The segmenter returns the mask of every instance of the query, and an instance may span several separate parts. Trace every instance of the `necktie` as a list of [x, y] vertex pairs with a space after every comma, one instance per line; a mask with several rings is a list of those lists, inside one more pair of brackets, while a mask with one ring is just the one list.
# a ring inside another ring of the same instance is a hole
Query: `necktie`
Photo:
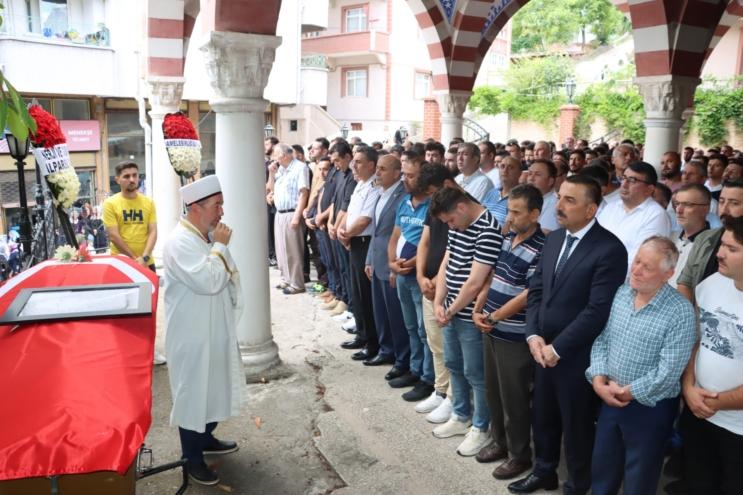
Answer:
[[559, 260], [554, 273], [553, 281], [557, 279], [562, 270], [566, 264], [570, 255], [571, 249], [573, 244], [578, 238], [574, 236], [568, 234], [566, 240], [566, 245], [564, 250]]

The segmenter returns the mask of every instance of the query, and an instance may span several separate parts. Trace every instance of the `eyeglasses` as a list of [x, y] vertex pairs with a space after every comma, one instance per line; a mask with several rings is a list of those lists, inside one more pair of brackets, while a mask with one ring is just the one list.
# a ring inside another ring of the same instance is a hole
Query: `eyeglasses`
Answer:
[[694, 206], [709, 206], [709, 203], [702, 203], [682, 202], [672, 201], [672, 205], [674, 209], [678, 209], [680, 207], [686, 208], [690, 208]]
[[627, 182], [631, 185], [635, 185], [637, 183], [641, 183], [649, 185], [652, 185], [652, 183], [645, 180], [644, 180], [634, 177], [625, 176], [623, 175], [618, 179], [622, 182]]

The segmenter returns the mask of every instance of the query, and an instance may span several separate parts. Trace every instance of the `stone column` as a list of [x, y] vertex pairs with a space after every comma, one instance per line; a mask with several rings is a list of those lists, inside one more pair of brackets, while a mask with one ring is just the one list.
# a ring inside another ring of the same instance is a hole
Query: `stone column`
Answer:
[[682, 113], [692, 104], [694, 92], [701, 80], [697, 78], [668, 75], [654, 76], [637, 77], [635, 81], [643, 97], [646, 114], [645, 126], [646, 126], [643, 160], [653, 165], [660, 175], [660, 161], [664, 153], [668, 151], [680, 151], [680, 130], [683, 124]]
[[446, 147], [454, 137], [463, 137], [463, 115], [472, 92], [463, 92], [461, 93], [443, 93], [435, 95], [438, 105], [440, 113], [441, 131], [441, 141]]
[[178, 190], [180, 186], [180, 180], [170, 164], [165, 146], [162, 126], [165, 115], [179, 110], [185, 79], [181, 77], [152, 76], [147, 80], [149, 91], [150, 112], [152, 132], [152, 190], [147, 192], [155, 201], [157, 211], [158, 237], [154, 253], [156, 258], [161, 258], [162, 248], [168, 236], [176, 225], [181, 214], [181, 202]]
[[558, 146], [562, 145], [570, 137], [575, 138], [574, 131], [576, 122], [580, 113], [580, 106], [573, 104], [565, 104], [560, 107], [559, 128], [559, 137]]
[[215, 94], [209, 103], [216, 114], [215, 168], [223, 189], [225, 204], [224, 220], [234, 231], [229, 247], [239, 270], [245, 305], [242, 316], [238, 323], [237, 334], [248, 381], [254, 380], [269, 368], [279, 363], [278, 349], [272, 338], [270, 323], [270, 306], [267, 255], [267, 224], [265, 196], [265, 173], [263, 149], [263, 114], [269, 103], [262, 97], [274, 59], [276, 48], [282, 40], [276, 36], [212, 31], [202, 48], [208, 75]]

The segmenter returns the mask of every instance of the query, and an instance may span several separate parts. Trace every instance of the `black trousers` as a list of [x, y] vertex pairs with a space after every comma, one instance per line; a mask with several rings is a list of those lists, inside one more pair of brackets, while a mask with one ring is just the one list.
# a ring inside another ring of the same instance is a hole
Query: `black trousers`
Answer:
[[203, 451], [211, 442], [215, 440], [212, 433], [217, 426], [217, 422], [207, 423], [204, 433], [201, 433], [179, 427], [179, 431], [182, 449], [182, 457], [187, 459], [189, 464], [198, 465], [204, 465]]
[[268, 236], [268, 257], [272, 259], [276, 258], [275, 242], [274, 233], [274, 219], [276, 212], [276, 208], [272, 205], [267, 205]]
[[374, 355], [379, 351], [379, 344], [374, 322], [372, 300], [371, 282], [364, 271], [366, 258], [370, 243], [371, 236], [360, 236], [351, 238], [350, 245], [349, 267], [351, 282], [352, 311], [356, 322], [356, 339], [366, 342], [367, 353]]
[[573, 362], [562, 361], [552, 368], [543, 368], [535, 363], [535, 384], [532, 408], [534, 416], [533, 429], [536, 458], [535, 475], [545, 476], [556, 472], [559, 462], [561, 450], [561, 438], [564, 442], [568, 477], [563, 491], [567, 495], [585, 495], [591, 487], [591, 464], [599, 400], [583, 374], [589, 363], [589, 359], [578, 359]]
[[695, 417], [685, 406], [680, 421], [680, 425], [683, 437], [683, 444], [685, 460], [685, 473], [689, 495], [740, 495], [743, 491], [743, 435], [738, 435], [706, 420]]

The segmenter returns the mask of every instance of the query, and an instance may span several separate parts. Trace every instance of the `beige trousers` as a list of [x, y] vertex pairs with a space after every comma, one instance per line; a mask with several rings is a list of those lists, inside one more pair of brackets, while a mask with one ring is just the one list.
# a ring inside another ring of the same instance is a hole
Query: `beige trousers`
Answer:
[[291, 228], [291, 222], [295, 212], [280, 213], [276, 212], [274, 223], [275, 246], [277, 262], [281, 275], [282, 281], [294, 288], [304, 290], [304, 279], [303, 266], [305, 225], [301, 221], [297, 228]]
[[433, 356], [433, 360], [435, 377], [434, 387], [437, 392], [446, 394], [451, 397], [451, 390], [449, 376], [449, 372], [445, 365], [444, 356], [443, 328], [439, 326], [434, 314], [433, 303], [424, 296], [422, 298], [422, 305], [424, 326], [426, 330], [427, 340], [430, 349]]

